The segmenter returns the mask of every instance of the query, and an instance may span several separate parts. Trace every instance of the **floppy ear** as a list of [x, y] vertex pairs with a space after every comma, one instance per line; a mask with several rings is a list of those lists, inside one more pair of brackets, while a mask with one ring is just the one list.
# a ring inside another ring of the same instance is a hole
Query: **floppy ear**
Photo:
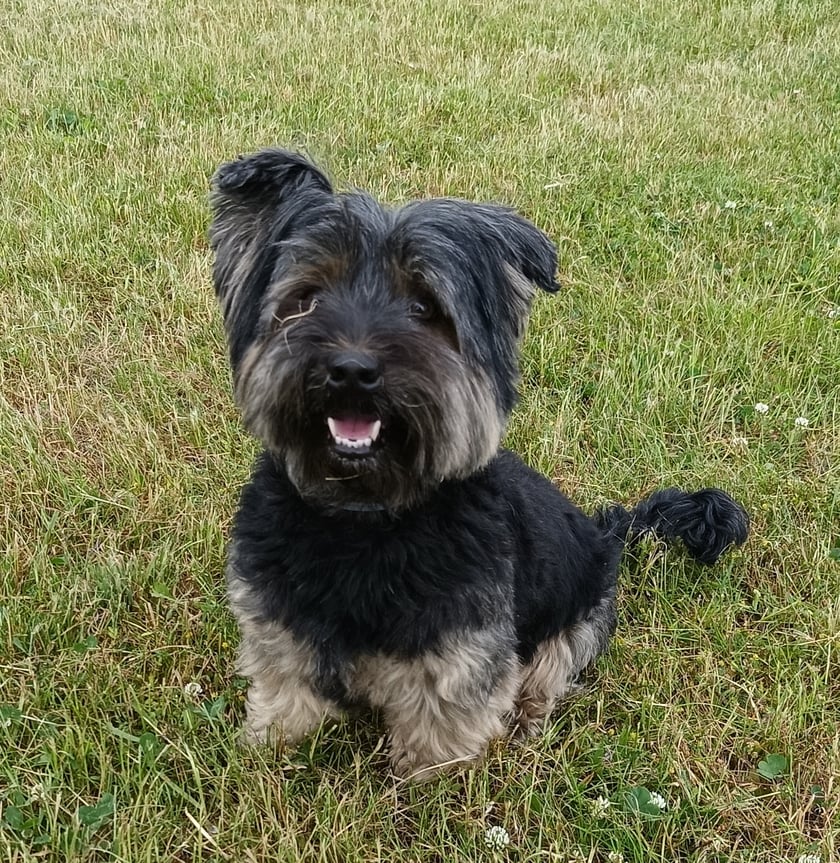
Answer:
[[495, 204], [481, 204], [454, 198], [437, 198], [412, 202], [402, 209], [400, 222], [412, 235], [424, 237], [430, 250], [436, 243], [438, 251], [447, 249], [453, 261], [469, 262], [479, 282], [487, 286], [493, 275], [505, 269], [517, 295], [530, 306], [534, 291], [532, 284], [552, 294], [560, 289], [555, 279], [558, 252], [549, 237], [528, 220], [510, 208]]
[[211, 247], [215, 249], [233, 234], [239, 244], [249, 239], [249, 232], [257, 232], [266, 218], [282, 204], [292, 202], [296, 196], [307, 191], [317, 191], [331, 195], [332, 187], [326, 176], [314, 165], [301, 155], [279, 149], [266, 149], [251, 155], [244, 156], [220, 166], [211, 180], [211, 204], [213, 215], [209, 233]]
[[495, 245], [504, 261], [533, 284], [547, 292], [554, 293], [560, 289], [555, 277], [557, 266], [557, 249], [547, 235], [528, 220], [509, 208], [497, 205], [476, 205], [482, 213], [482, 227], [488, 240]]
[[405, 269], [425, 273], [430, 284], [434, 285], [441, 304], [455, 323], [460, 349], [495, 379], [502, 409], [507, 413], [515, 402], [519, 348], [537, 287], [549, 292], [559, 290], [555, 278], [558, 254], [551, 240], [532, 223], [509, 208], [493, 204], [478, 204], [459, 199], [440, 198], [411, 202], [399, 212], [393, 238]]
[[552, 294], [560, 289], [555, 279], [557, 267], [557, 251], [551, 240], [531, 222], [511, 209], [493, 204], [475, 205], [467, 211], [467, 216], [477, 234], [477, 241], [472, 251], [473, 261], [472, 267], [481, 287], [476, 310], [476, 319], [485, 321], [485, 337], [477, 353], [489, 351], [500, 403], [506, 414], [512, 409], [516, 399], [516, 385], [519, 374], [519, 346], [524, 335], [536, 287]]
[[260, 311], [260, 304], [279, 255], [279, 245], [289, 234], [306, 221], [316, 205], [333, 194], [331, 184], [324, 174], [303, 156], [279, 149], [267, 149], [222, 165], [212, 177], [210, 201], [213, 214], [209, 232], [210, 245], [215, 254], [213, 274], [217, 296], [221, 306], [230, 345], [231, 361], [235, 367], [255, 333]]

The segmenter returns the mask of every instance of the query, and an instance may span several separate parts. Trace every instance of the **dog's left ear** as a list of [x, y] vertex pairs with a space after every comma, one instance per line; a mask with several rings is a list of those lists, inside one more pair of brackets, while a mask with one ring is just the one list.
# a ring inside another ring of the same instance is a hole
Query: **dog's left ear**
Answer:
[[555, 277], [557, 266], [557, 252], [555, 246], [546, 234], [529, 221], [514, 211], [498, 205], [478, 205], [481, 212], [484, 232], [488, 241], [495, 245], [504, 261], [533, 284], [547, 292], [554, 293], [560, 289]]
[[498, 283], [498, 275], [506, 270], [506, 281], [528, 308], [534, 293], [533, 284], [550, 294], [560, 289], [555, 279], [558, 252], [549, 237], [528, 220], [509, 207], [496, 204], [477, 203], [455, 198], [437, 198], [412, 203], [403, 208], [401, 220], [411, 233], [422, 237], [439, 253], [447, 253], [451, 261], [459, 261], [468, 268], [485, 291], [492, 282]]

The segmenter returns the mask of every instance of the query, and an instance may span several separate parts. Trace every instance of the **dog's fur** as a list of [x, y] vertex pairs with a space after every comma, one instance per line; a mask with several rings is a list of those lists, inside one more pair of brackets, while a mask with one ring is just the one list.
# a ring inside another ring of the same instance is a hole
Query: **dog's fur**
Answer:
[[359, 704], [380, 710], [389, 731], [392, 768], [400, 776], [426, 777], [440, 766], [479, 758], [489, 741], [513, 728], [533, 734], [587, 666], [605, 650], [615, 625], [616, 572], [624, 546], [644, 533], [682, 542], [696, 559], [711, 564], [731, 544], [745, 541], [747, 514], [727, 494], [711, 488], [691, 494], [674, 489], [657, 492], [630, 511], [614, 505], [589, 518], [499, 443], [516, 398], [519, 346], [536, 288], [555, 292], [556, 249], [542, 232], [508, 208], [435, 198], [388, 210], [363, 193], [336, 194], [325, 175], [299, 154], [270, 149], [221, 166], [212, 181], [214, 276], [229, 343], [235, 394], [246, 425], [266, 447], [242, 496], [229, 551], [228, 583], [231, 606], [242, 631], [238, 670], [251, 680], [243, 735], [246, 742], [297, 741], [330, 716]]

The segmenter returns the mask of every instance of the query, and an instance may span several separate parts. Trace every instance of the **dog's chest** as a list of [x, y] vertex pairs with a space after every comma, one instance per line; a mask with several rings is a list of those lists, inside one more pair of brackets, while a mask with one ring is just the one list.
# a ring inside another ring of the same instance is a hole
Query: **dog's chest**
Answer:
[[409, 660], [434, 650], [453, 633], [481, 630], [513, 616], [513, 551], [509, 525], [496, 505], [496, 497], [477, 482], [458, 485], [434, 497], [423, 507], [393, 517], [327, 513], [311, 509], [278, 477], [260, 472], [244, 493], [234, 532], [232, 555], [236, 560], [236, 577], [247, 585], [252, 609], [266, 620], [280, 623], [294, 634], [295, 638], [314, 647], [325, 679], [363, 657], [382, 656]]
[[479, 569], [453, 555], [451, 559], [405, 559], [404, 555], [387, 555], [380, 546], [378, 552], [372, 549], [366, 559], [349, 562], [340, 558], [322, 561], [319, 566], [288, 574], [282, 611], [283, 622], [299, 635], [341, 653], [347, 658], [379, 654], [411, 658], [436, 648], [442, 640], [454, 632], [484, 627], [497, 618], [507, 616], [508, 598], [501, 562]]
[[322, 696], [345, 706], [357, 703], [379, 706], [392, 701], [398, 691], [418, 692], [431, 680], [446, 690], [449, 671], [486, 654], [485, 640], [496, 643], [496, 633], [512, 631], [513, 606], [506, 576], [489, 570], [457, 575], [444, 569], [434, 571], [406, 561], [390, 570], [377, 566], [349, 565], [339, 559], [311, 568], [276, 571], [276, 579], [263, 585], [263, 608], [273, 607], [270, 616], [290, 632], [296, 642], [308, 645], [312, 652], [312, 684]]

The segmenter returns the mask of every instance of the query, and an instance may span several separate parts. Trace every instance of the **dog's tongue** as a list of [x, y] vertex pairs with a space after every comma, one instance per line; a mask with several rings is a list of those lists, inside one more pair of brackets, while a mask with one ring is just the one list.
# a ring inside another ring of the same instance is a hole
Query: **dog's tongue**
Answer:
[[356, 417], [342, 419], [336, 419], [335, 424], [335, 429], [337, 436], [353, 440], [357, 440], [370, 437], [371, 438], [374, 424], [372, 421]]

